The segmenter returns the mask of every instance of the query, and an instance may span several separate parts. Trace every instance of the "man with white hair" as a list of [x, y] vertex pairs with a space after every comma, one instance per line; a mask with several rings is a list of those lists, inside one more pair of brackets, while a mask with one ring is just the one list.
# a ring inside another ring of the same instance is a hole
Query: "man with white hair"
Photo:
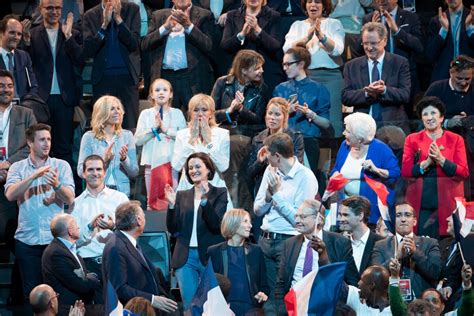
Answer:
[[376, 22], [369, 22], [362, 27], [362, 43], [366, 57], [362, 56], [349, 61], [344, 68], [344, 84], [342, 95], [343, 104], [350, 107], [354, 107], [354, 111], [368, 113], [381, 125], [389, 123], [396, 125], [409, 132], [408, 120], [403, 105], [409, 102], [411, 85], [410, 72], [408, 60], [404, 57], [386, 52], [385, 47], [387, 43], [387, 30], [383, 24]]

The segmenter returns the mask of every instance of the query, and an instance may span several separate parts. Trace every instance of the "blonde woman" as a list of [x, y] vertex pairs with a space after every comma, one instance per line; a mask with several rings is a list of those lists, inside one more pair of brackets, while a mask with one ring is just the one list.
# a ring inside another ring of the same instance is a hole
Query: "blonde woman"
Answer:
[[[210, 96], [203, 94], [197, 94], [191, 98], [189, 104], [188, 121], [188, 128], [181, 130], [177, 132], [176, 139], [172, 161], [172, 167], [177, 171], [181, 171], [187, 159], [192, 153], [201, 152], [208, 154], [215, 165], [217, 170], [216, 176], [209, 182], [216, 187], [226, 187], [223, 179], [221, 175], [229, 166], [230, 152], [230, 146], [229, 131], [217, 126], [215, 118], [215, 105], [214, 101]], [[191, 188], [192, 186], [183, 173], [178, 185], [178, 190], [186, 190]]]
[[93, 130], [84, 134], [81, 141], [77, 170], [79, 176], [83, 177], [83, 161], [90, 155], [95, 154], [101, 156], [106, 163], [106, 171], [105, 182], [106, 186], [124, 193], [130, 197], [130, 179], [136, 177], [138, 173], [138, 164], [137, 164], [135, 143], [133, 135], [130, 131], [121, 129], [124, 113], [123, 106], [118, 98], [111, 96], [103, 96], [95, 102], [93, 109], [91, 125]]

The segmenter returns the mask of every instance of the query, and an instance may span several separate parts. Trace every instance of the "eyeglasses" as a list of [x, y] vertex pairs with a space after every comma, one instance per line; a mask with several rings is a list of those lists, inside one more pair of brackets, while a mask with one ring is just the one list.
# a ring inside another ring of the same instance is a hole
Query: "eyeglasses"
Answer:
[[397, 212], [396, 214], [396, 218], [400, 218], [404, 217], [406, 218], [410, 218], [414, 217], [414, 214], [412, 213], [407, 212], [401, 213], [403, 212]]
[[315, 216], [315, 214], [295, 214], [294, 216], [295, 220], [299, 218], [302, 220], [304, 220], [309, 217]]
[[50, 12], [55, 11], [60, 11], [62, 10], [62, 6], [49, 6], [45, 7], [42, 7], [46, 10]]
[[50, 298], [48, 302], [48, 304], [49, 306], [54, 298], [57, 298], [61, 295], [59, 293], [55, 293], [55, 295]]
[[381, 40], [380, 40], [376, 42], [362, 42], [362, 46], [365, 47], [375, 47], [379, 45], [383, 40], [382, 38]]
[[292, 65], [301, 61], [302, 60], [294, 60], [296, 61], [284, 62], [283, 61], [282, 66], [283, 68], [288, 67]]

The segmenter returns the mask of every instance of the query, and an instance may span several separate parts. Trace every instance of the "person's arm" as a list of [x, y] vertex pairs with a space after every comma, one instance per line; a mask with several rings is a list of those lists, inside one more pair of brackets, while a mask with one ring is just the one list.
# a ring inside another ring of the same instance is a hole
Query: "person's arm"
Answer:
[[142, 51], [149, 51], [156, 50], [160, 46], [164, 44], [169, 31], [165, 30], [162, 19], [163, 19], [162, 12], [155, 11], [152, 17], [149, 21], [148, 30], [148, 34], [142, 39], [141, 46]]
[[[422, 34], [420, 22], [417, 14], [408, 14], [411, 19], [409, 20], [410, 25], [406, 27], [399, 27], [398, 32], [393, 34], [393, 37], [398, 40], [406, 46], [416, 54], [423, 54], [424, 48], [422, 42]], [[410, 29], [410, 32], [406, 31], [406, 29]]]
[[178, 191], [177, 193], [176, 191], [176, 198], [175, 205], [169, 205], [166, 218], [167, 231], [172, 235], [179, 233], [181, 229], [181, 213], [182, 195], [182, 191]]
[[440, 25], [438, 14], [430, 20], [428, 27], [427, 43], [426, 41], [424, 56], [425, 55], [427, 63], [435, 63], [439, 58], [446, 44], [448, 30], [446, 30]]
[[450, 146], [454, 151], [453, 155], [452, 160], [445, 159], [445, 161], [442, 167], [443, 170], [447, 176], [454, 176], [458, 177], [462, 179], [469, 177], [469, 170], [468, 168], [466, 152], [464, 140], [459, 136], [455, 138], [455, 144], [450, 144]]
[[137, 159], [135, 142], [133, 136], [133, 134], [129, 131], [125, 131], [125, 129], [122, 133], [122, 137], [124, 138], [124, 141], [128, 146], [127, 158], [124, 160], [120, 162], [121, 167], [124, 169], [127, 175], [130, 179], [135, 178], [138, 174], [138, 168], [139, 170]]
[[[273, 56], [277, 56], [281, 49], [282, 44], [279, 39], [279, 34], [280, 14], [277, 12], [267, 11], [268, 13], [267, 18], [268, 16], [269, 21], [265, 24], [264, 28], [261, 28], [261, 32], [256, 37], [257, 44], [263, 48], [267, 53], [268, 55]], [[262, 21], [259, 18], [259, 25]], [[261, 9], [264, 10], [265, 7]]]
[[232, 10], [227, 13], [227, 17], [220, 46], [223, 49], [229, 53], [234, 54], [242, 47], [240, 40], [237, 38], [237, 34], [241, 31], [237, 29], [235, 20], [241, 18], [239, 14], [238, 14], [240, 9], [235, 9], [237, 10]]
[[[147, 116], [151, 116], [153, 112], [145, 110], [140, 113], [140, 115], [138, 119], [136, 130], [134, 136], [136, 146], [142, 146], [144, 145], [155, 137], [153, 132], [152, 131], [153, 126], [151, 126], [147, 124], [148, 118]], [[154, 122], [154, 117], [153, 120]]]
[[176, 140], [174, 147], [173, 155], [171, 163], [173, 168], [177, 171], [181, 171], [187, 159], [190, 155], [196, 151], [194, 147], [189, 143], [189, 139], [185, 130], [181, 132], [177, 133]]
[[39, 168], [32, 174], [25, 178], [23, 173], [20, 169], [19, 163], [15, 163], [10, 166], [8, 173], [7, 179], [5, 185], [5, 197], [11, 202], [15, 201], [23, 196], [26, 191], [31, 185], [34, 180], [39, 177], [47, 171], [50, 167], [43, 167]]
[[257, 158], [258, 151], [263, 147], [263, 143], [259, 141], [256, 141], [256, 135], [252, 140], [252, 147], [251, 149], [247, 167], [247, 172], [250, 178], [253, 179], [258, 175], [263, 173], [268, 164], [265, 162], [260, 162]]
[[344, 50], [345, 34], [343, 27], [340, 21], [335, 19], [326, 20], [330, 23], [329, 24], [325, 35], [327, 40], [323, 43], [320, 41], [320, 42], [324, 47], [328, 54], [330, 56], [334, 57], [341, 56]]
[[303, 40], [303, 38], [307, 36], [307, 32], [303, 32], [302, 27], [304, 26], [304, 22], [302, 21], [296, 21], [294, 22], [293, 22], [288, 32], [285, 36], [285, 41], [283, 47], [283, 51], [286, 53], [289, 49], [293, 47], [293, 45], [299, 41]]
[[212, 21], [210, 12], [204, 9], [201, 14], [203, 15], [200, 20], [198, 25], [194, 24], [194, 25], [191, 31], [187, 36], [187, 40], [192, 44], [199, 49], [205, 54], [210, 54], [212, 50], [213, 45], [211, 37], [210, 38], [208, 30], [211, 22]]
[[392, 313], [393, 316], [406, 316], [407, 306], [402, 297], [401, 294], [398, 282], [398, 280], [390, 278], [390, 283], [388, 293], [390, 305], [390, 309]]
[[207, 145], [209, 150], [208, 153], [210, 157], [216, 166], [218, 171], [223, 172], [227, 170], [229, 166], [230, 154], [230, 144], [229, 131], [224, 129], [219, 129], [215, 126], [212, 130], [212, 134], [217, 136], [217, 142], [212, 142]]
[[344, 68], [344, 73], [343, 77], [344, 79], [344, 83], [342, 91], [342, 103], [346, 106], [353, 106], [357, 108], [362, 106], [366, 106], [375, 100], [371, 97], [367, 97], [365, 92], [364, 87], [359, 87], [357, 81], [357, 77], [361, 74], [358, 74], [359, 63], [353, 63], [358, 60], [354, 60], [347, 63]]
[[[139, 6], [133, 3], [129, 3], [129, 16], [130, 26], [125, 23], [125, 19], [122, 23], [118, 24], [118, 38], [122, 44], [124, 44], [129, 52], [134, 52], [140, 50], [140, 33], [141, 23], [140, 19]], [[122, 11], [124, 11], [125, 3], [122, 3]]]
[[266, 194], [268, 187], [268, 178], [269, 170], [268, 166], [263, 175], [262, 181], [255, 199], [254, 206], [254, 211], [257, 216], [262, 216], [266, 214], [270, 209], [272, 205], [271, 201], [267, 202], [266, 199]]
[[424, 239], [423, 243], [428, 243], [426, 251], [424, 251], [418, 247], [414, 252], [411, 257], [414, 262], [416, 266], [415, 268], [418, 274], [420, 274], [423, 278], [431, 283], [435, 283], [439, 281], [439, 276], [441, 272], [442, 264], [440, 252], [438, 243], [435, 239], [420, 237]]
[[64, 203], [68, 205], [73, 204], [75, 196], [75, 186], [74, 182], [73, 175], [70, 165], [66, 162], [62, 161], [63, 163], [59, 165], [56, 172], [58, 179], [58, 185], [53, 186], [53, 191], [54, 190], [56, 194], [56, 198], [58, 198]]
[[98, 52], [105, 44], [107, 33], [106, 35], [106, 30], [102, 29], [101, 26], [103, 19], [101, 12], [93, 9], [92, 9], [84, 13], [83, 20], [83, 25], [84, 51], [84, 58], [93, 58]]

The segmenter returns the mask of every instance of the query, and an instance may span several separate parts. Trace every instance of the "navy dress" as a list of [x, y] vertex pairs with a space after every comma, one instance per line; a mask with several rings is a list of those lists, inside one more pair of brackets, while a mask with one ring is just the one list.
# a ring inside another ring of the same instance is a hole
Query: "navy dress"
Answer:
[[244, 247], [236, 247], [228, 246], [227, 250], [229, 267], [227, 276], [231, 283], [231, 287], [228, 299], [230, 307], [236, 316], [244, 315], [249, 311], [255, 308], [253, 304], [248, 281], [246, 268]]

